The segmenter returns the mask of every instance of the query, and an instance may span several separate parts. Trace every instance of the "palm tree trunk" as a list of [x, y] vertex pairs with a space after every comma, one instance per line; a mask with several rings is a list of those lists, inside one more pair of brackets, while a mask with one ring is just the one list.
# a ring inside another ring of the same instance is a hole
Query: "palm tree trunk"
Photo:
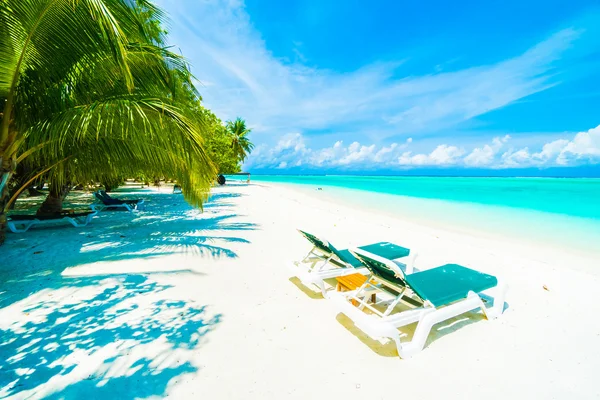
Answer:
[[[7, 225], [7, 220], [5, 212], [5, 208], [9, 200], [8, 188], [4, 187], [0, 193], [0, 245], [4, 244]], [[4, 178], [0, 175], [0, 179]]]
[[37, 215], [50, 214], [54, 214], [62, 212], [63, 201], [71, 190], [71, 184], [57, 185], [51, 182], [49, 193], [47, 197], [41, 205], [37, 212]]
[[113, 191], [114, 188], [112, 184], [107, 182], [101, 182], [101, 184], [106, 192], [110, 192]]
[[5, 161], [0, 156], [0, 245], [4, 244], [7, 225], [7, 220], [5, 212], [6, 205], [7, 205], [10, 198], [9, 194], [8, 183], [11, 178], [12, 174], [14, 170], [14, 163], [10, 159]]
[[[11, 178], [11, 188], [9, 191], [9, 199], [13, 198], [19, 191], [23, 192], [23, 188], [28, 182], [31, 171], [29, 170], [22, 163], [17, 165], [14, 173]], [[9, 209], [14, 209], [16, 202], [12, 202]], [[33, 189], [33, 185], [32, 185], [27, 188], [31, 191]], [[42, 195], [38, 191], [38, 195]]]

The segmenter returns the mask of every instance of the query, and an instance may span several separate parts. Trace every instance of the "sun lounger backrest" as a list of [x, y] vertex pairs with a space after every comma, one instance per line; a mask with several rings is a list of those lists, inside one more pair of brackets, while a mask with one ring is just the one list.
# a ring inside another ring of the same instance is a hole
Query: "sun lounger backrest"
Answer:
[[406, 284], [405, 275], [401, 269], [391, 261], [382, 258], [375, 255], [369, 255], [364, 252], [362, 252], [358, 249], [350, 252], [374, 274], [386, 280], [393, 282], [397, 282], [405, 286]]
[[120, 205], [125, 203], [121, 200], [114, 198], [110, 197], [104, 190], [99, 190], [98, 192], [94, 193], [99, 200], [105, 205], [109, 206], [116, 205]]
[[316, 247], [323, 251], [328, 253], [332, 253], [332, 250], [328, 242], [317, 237], [311, 234], [306, 232], [299, 229], [298, 230], [301, 235], [302, 235]]
[[343, 252], [337, 249], [334, 245], [329, 242], [328, 241], [328, 246], [333, 253], [341, 260], [346, 263], [351, 265], [355, 265], [358, 263], [355, 258], [353, 258], [352, 254], [347, 251]]

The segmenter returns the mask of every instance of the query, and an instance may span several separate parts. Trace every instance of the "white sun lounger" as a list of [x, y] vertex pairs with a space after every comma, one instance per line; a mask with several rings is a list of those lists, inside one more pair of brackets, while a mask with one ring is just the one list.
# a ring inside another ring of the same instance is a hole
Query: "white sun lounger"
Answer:
[[75, 227], [83, 227], [87, 225], [98, 212], [99, 211], [93, 209], [92, 211], [72, 214], [66, 214], [53, 216], [19, 215], [8, 216], [7, 226], [12, 233], [23, 233], [28, 231], [32, 227], [36, 225], [44, 225], [54, 223], [58, 221], [67, 221]]
[[98, 191], [93, 194], [101, 203], [94, 204], [94, 209], [99, 211], [108, 210], [122, 209], [130, 212], [143, 210], [145, 207], [144, 199], [132, 200], [123, 200], [111, 198], [107, 193], [102, 191]]
[[[488, 320], [502, 315], [507, 287], [499, 283], [496, 277], [455, 264], [449, 264], [407, 275], [391, 260], [371, 254], [360, 249], [356, 249], [351, 252], [372, 272], [371, 278], [360, 288], [354, 291], [332, 293], [330, 298], [338, 307], [340, 311], [352, 320], [357, 327], [372, 338], [378, 340], [388, 338], [394, 341], [400, 357], [408, 358], [421, 351], [433, 326], [438, 323], [476, 309], [481, 309]], [[391, 300], [385, 310], [378, 304], [369, 304], [368, 300], [374, 291], [385, 292]], [[410, 342], [401, 342], [401, 333], [398, 329], [416, 322], [417, 326]], [[494, 289], [493, 306], [487, 307], [480, 293], [489, 289]], [[395, 307], [401, 301], [409, 306], [409, 310], [397, 312]]]
[[[306, 286], [314, 285], [320, 289], [324, 297], [328, 297], [327, 291], [325, 285], [325, 280], [349, 275], [359, 273], [365, 275], [369, 275], [370, 271], [365, 267], [351, 254], [349, 250], [339, 250], [326, 240], [301, 230], [298, 230], [300, 234], [306, 238], [313, 246], [304, 258], [300, 261], [294, 263], [292, 270], [295, 276]], [[386, 242], [382, 242], [360, 247], [378, 254], [383, 254], [392, 259], [407, 257], [406, 264], [397, 263], [409, 273], [411, 274], [416, 254], [405, 248]]]

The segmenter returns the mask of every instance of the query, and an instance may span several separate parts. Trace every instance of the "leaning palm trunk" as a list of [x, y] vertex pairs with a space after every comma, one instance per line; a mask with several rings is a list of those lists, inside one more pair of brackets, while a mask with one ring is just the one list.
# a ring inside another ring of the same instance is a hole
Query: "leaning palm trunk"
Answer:
[[12, 175], [12, 163], [6, 163], [2, 162], [2, 158], [0, 156], [0, 245], [4, 243], [7, 224], [6, 210], [10, 197], [8, 183]]
[[9, 198], [8, 188], [4, 187], [0, 193], [0, 245], [4, 243], [7, 224], [7, 220], [5, 212], [5, 208], [8, 204]]
[[62, 208], [64, 200], [69, 193], [71, 188], [70, 184], [61, 185], [51, 184], [49, 193], [47, 197], [41, 205], [37, 212], [37, 215], [54, 214], [62, 212], [63, 208]]

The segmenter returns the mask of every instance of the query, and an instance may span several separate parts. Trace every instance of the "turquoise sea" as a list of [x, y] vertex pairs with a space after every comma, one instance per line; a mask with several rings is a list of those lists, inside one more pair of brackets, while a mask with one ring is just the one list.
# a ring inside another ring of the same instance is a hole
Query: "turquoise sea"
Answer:
[[252, 182], [270, 182], [296, 186], [304, 190], [318, 190], [319, 195], [331, 200], [373, 209], [417, 222], [438, 226], [459, 231], [478, 232], [484, 235], [509, 237], [516, 240], [531, 241], [550, 246], [560, 246], [573, 250], [600, 255], [600, 179], [542, 178], [484, 178], [436, 177], [362, 176], [302, 176], [252, 175]]

